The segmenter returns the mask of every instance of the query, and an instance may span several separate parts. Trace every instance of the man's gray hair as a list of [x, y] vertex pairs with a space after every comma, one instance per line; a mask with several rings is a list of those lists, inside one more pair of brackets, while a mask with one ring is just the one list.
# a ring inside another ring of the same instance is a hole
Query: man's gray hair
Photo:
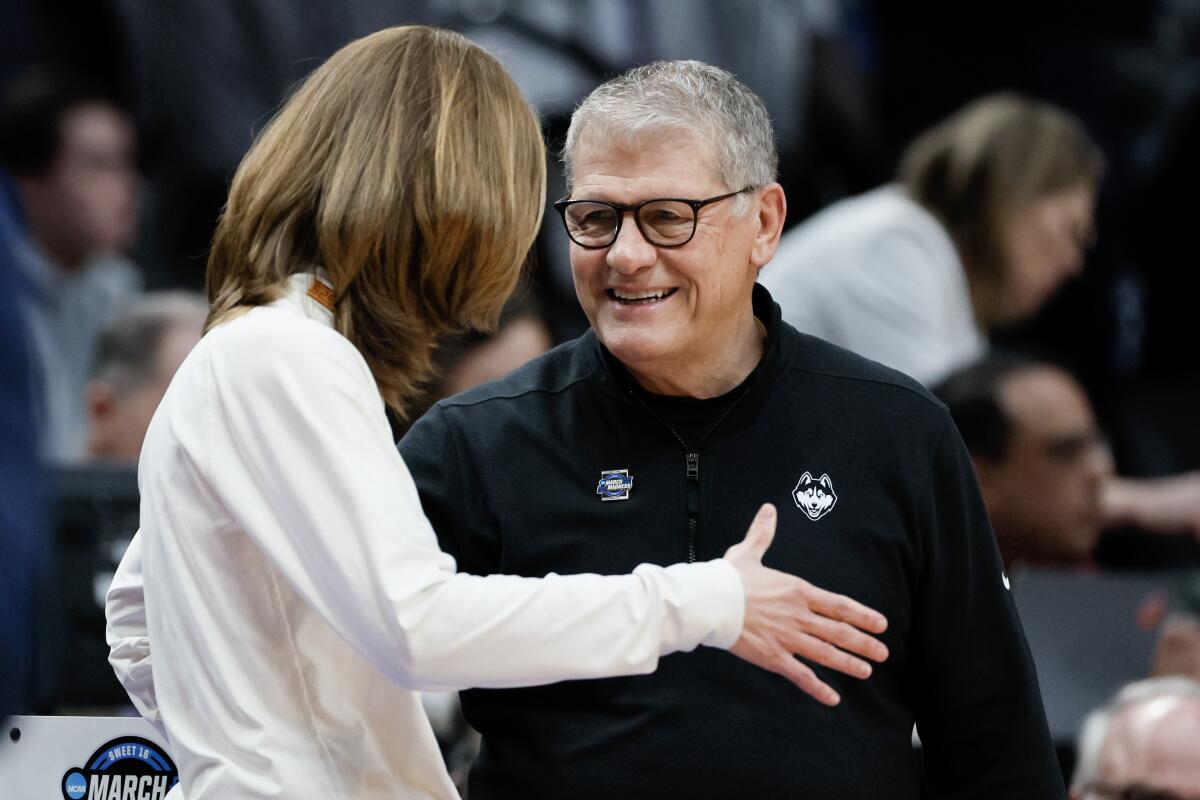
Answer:
[[1100, 758], [1114, 718], [1131, 708], [1162, 699], [1178, 699], [1200, 703], [1200, 682], [1186, 677], [1163, 677], [1143, 680], [1127, 685], [1105, 706], [1089, 714], [1082, 726], [1077, 745], [1077, 756], [1076, 769], [1071, 782], [1071, 790], [1086, 799], [1085, 788], [1098, 780], [1100, 768]]
[[778, 159], [775, 138], [768, 112], [761, 99], [726, 70], [692, 60], [657, 61], [631, 70], [600, 85], [587, 96], [573, 114], [563, 150], [568, 187], [574, 186], [574, 157], [582, 136], [599, 134], [636, 141], [648, 133], [668, 132], [674, 135], [690, 136], [712, 147], [716, 161], [710, 167], [731, 192], [776, 181]]
[[160, 376], [159, 355], [163, 341], [177, 326], [193, 326], [199, 337], [209, 308], [201, 295], [184, 291], [163, 291], [149, 293], [136, 300], [130, 308], [106, 328], [99, 338], [93, 355], [90, 378], [108, 383], [118, 395], [123, 395]]

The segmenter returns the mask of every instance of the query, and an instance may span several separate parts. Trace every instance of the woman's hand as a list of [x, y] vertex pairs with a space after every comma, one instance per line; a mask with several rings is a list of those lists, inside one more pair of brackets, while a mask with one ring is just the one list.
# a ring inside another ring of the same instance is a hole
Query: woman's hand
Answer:
[[797, 577], [762, 566], [762, 558], [773, 540], [776, 524], [776, 511], [773, 505], [765, 504], [758, 512], [742, 542], [730, 548], [724, 556], [737, 570], [745, 590], [745, 613], [742, 633], [730, 652], [759, 667], [781, 674], [820, 702], [832, 706], [840, 702], [840, 696], [796, 656], [863, 680], [872, 674], [871, 664], [856, 655], [880, 663], [888, 657], [887, 646], [862, 631], [878, 634], [886, 630], [887, 620], [883, 615], [849, 598], [820, 589]]

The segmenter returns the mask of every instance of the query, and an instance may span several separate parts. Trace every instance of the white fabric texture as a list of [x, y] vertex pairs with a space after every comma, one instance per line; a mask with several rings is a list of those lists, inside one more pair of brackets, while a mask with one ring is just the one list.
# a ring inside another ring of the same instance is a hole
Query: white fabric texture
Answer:
[[926, 385], [933, 385], [954, 370], [981, 357], [988, 342], [975, 321], [964, 267], [944, 226], [897, 186], [891, 185], [836, 203], [785, 234], [773, 260], [763, 269], [760, 279], [781, 307], [783, 319], [803, 332], [814, 335], [907, 374]]
[[516, 686], [653, 671], [660, 655], [704, 645], [729, 648], [740, 634], [744, 603], [739, 576], [725, 561], [665, 567], [642, 565], [632, 575], [529, 578], [456, 574], [454, 559], [440, 551], [407, 469], [394, 446], [379, 393], [362, 355], [331, 327], [331, 314], [305, 295], [313, 276], [293, 276], [286, 298], [236, 317], [207, 334], [179, 369], [150, 426], [139, 465], [142, 524], [115, 577], [107, 599], [109, 659], [140, 712], [163, 730], [179, 768], [187, 798], [347, 797], [456, 798], [415, 690]]

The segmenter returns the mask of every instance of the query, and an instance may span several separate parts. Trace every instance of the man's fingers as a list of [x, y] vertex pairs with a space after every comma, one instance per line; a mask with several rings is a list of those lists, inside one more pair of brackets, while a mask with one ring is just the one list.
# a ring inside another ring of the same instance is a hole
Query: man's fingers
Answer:
[[774, 537], [777, 517], [775, 508], [772, 504], [768, 503], [761, 506], [750, 526], [742, 543], [754, 557], [760, 561], [772, 542]]
[[818, 678], [811, 668], [802, 663], [792, 656], [788, 654], [779, 660], [779, 667], [776, 671], [819, 702], [828, 706], [836, 706], [840, 701], [840, 696], [829, 686]]
[[823, 590], [816, 587], [810, 587], [807, 600], [810, 608], [828, 618], [847, 623], [861, 629], [875, 633], [883, 633], [887, 627], [887, 620], [882, 614], [845, 596]]
[[836, 646], [841, 649], [878, 662], [884, 662], [889, 656], [888, 648], [880, 641], [848, 624], [813, 615], [805, 626], [808, 632], [815, 637]]

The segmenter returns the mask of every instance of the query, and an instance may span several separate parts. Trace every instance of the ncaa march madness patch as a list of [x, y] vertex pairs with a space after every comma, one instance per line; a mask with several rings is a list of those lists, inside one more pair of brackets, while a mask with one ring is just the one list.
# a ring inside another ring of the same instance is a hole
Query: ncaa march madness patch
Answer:
[[596, 491], [602, 501], [608, 501], [627, 500], [633, 485], [633, 478], [629, 473], [628, 469], [621, 469], [617, 470], [602, 470]]
[[133, 736], [126, 736], [109, 741], [91, 755], [83, 767], [74, 767], [67, 771], [62, 780], [62, 792], [65, 800], [163, 800], [168, 792], [178, 781], [178, 769], [170, 757], [156, 744], [144, 738]]

